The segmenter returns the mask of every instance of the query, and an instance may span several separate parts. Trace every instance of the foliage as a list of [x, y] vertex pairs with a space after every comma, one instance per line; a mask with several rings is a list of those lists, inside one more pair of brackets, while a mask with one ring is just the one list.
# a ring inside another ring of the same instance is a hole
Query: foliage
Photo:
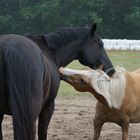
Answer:
[[25, 0], [0, 0], [0, 34], [7, 33], [18, 33], [20, 34], [29, 32], [34, 33], [46, 33], [55, 30], [60, 27], [65, 26], [91, 26], [92, 22], [97, 22], [99, 27], [98, 26], [98, 31], [103, 38], [124, 38], [139, 39], [140, 33], [140, 1], [138, 0], [80, 0], [29, 0], [31, 1]]
[[128, 23], [130, 24], [126, 27], [129, 27], [129, 30], [135, 32], [135, 34], [133, 36], [134, 38], [139, 39], [140, 31], [140, 7], [133, 7], [129, 13], [130, 14], [126, 15], [125, 20], [126, 23]]
[[5, 33], [13, 32], [15, 29], [15, 25], [16, 25], [14, 20], [12, 16], [8, 15], [4, 16], [0, 16], [0, 32]]

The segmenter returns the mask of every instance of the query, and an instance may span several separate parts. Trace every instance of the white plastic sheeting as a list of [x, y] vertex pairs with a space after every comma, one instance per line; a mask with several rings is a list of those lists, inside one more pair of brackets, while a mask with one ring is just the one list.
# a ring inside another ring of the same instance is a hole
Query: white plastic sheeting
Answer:
[[106, 50], [140, 50], [140, 40], [130, 40], [122, 39], [124, 40], [118, 39], [103, 39], [104, 46]]

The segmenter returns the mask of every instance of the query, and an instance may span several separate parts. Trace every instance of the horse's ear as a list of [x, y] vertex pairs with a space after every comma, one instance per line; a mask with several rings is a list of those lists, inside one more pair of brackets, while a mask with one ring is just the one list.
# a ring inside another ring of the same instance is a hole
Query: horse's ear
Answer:
[[91, 28], [91, 36], [93, 36], [97, 28], [97, 23], [94, 23]]

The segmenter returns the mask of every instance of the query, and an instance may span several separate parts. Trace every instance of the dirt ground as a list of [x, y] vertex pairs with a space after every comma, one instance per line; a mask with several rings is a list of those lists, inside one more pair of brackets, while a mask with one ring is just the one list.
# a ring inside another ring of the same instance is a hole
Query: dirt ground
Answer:
[[[49, 126], [48, 135], [48, 140], [92, 140], [94, 132], [93, 131], [93, 119], [94, 117], [96, 100], [92, 97], [87, 97], [75, 96], [73, 97], [57, 97], [55, 111], [50, 124]], [[121, 131], [120, 127], [115, 124], [110, 123], [106, 123], [103, 127], [102, 132], [100, 138], [100, 140], [121, 140]], [[3, 124], [3, 130], [4, 140], [9, 140], [13, 139], [12, 130], [12, 126], [11, 117], [7, 116], [6, 115]], [[130, 125], [129, 134], [129, 139], [132, 140], [140, 140], [140, 124], [132, 124]]]

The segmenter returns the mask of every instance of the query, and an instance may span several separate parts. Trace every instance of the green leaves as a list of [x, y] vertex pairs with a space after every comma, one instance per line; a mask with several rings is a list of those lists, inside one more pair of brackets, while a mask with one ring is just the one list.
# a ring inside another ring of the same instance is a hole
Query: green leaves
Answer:
[[15, 30], [16, 24], [12, 16], [8, 15], [4, 16], [0, 16], [0, 32], [7, 33], [11, 33]]
[[63, 26], [84, 26], [91, 25], [95, 22], [98, 23], [98, 31], [103, 38], [139, 38], [140, 34], [140, 1], [138, 0], [80, 0], [24, 0], [11, 0], [13, 1], [5, 0], [0, 0], [0, 33], [12, 33], [10, 32], [19, 33], [24, 33], [28, 32], [37, 33], [46, 33], [57, 29]]
[[134, 7], [134, 9], [133, 7], [131, 11], [126, 17], [126, 21], [132, 24], [131, 25], [131, 26], [138, 27], [139, 29], [140, 25], [140, 7]]

